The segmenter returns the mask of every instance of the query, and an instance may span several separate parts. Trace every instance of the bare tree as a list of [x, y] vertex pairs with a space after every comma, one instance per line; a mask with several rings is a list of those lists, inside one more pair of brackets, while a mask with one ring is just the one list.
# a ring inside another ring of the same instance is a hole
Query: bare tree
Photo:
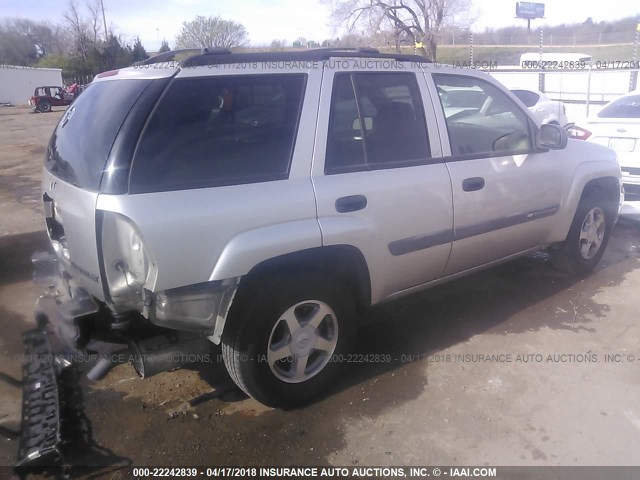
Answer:
[[86, 0], [86, 6], [89, 13], [86, 17], [81, 13], [81, 8], [76, 0], [69, 0], [67, 11], [63, 15], [64, 21], [64, 25], [72, 40], [76, 51], [82, 59], [86, 60], [92, 46], [97, 47], [102, 41], [100, 35], [100, 5], [99, 0]]
[[196, 16], [194, 20], [183, 23], [182, 28], [176, 39], [176, 48], [186, 48], [219, 47], [228, 48], [244, 46], [248, 45], [248, 35], [244, 26], [236, 22], [225, 20], [217, 16], [213, 17]]
[[66, 28], [74, 42], [74, 46], [77, 52], [83, 59], [87, 58], [90, 46], [89, 43], [89, 37], [87, 25], [80, 12], [77, 2], [74, 0], [70, 0], [69, 3], [68, 10], [63, 14], [64, 22]]
[[332, 19], [336, 25], [345, 25], [351, 31], [359, 28], [369, 30], [373, 27], [378, 30], [383, 29], [392, 29], [397, 50], [399, 50], [400, 39], [403, 35], [423, 44], [422, 53], [432, 60], [436, 58], [438, 39], [441, 31], [448, 22], [453, 22], [470, 9], [470, 0], [327, 0], [332, 10]]
[[[100, 29], [100, 19], [101, 11], [100, 0], [93, 0], [86, 3], [89, 14], [87, 21], [92, 37], [93, 43], [97, 45], [100, 35], [99, 31]], [[107, 38], [107, 33], [105, 30], [105, 41]]]

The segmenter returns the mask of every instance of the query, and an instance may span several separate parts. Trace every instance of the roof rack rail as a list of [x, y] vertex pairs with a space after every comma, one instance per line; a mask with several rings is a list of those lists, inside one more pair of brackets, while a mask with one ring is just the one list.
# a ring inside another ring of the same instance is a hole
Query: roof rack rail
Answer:
[[174, 61], [176, 55], [181, 54], [203, 55], [231, 54], [232, 52], [228, 48], [222, 47], [205, 47], [203, 48], [194, 48], [173, 50], [161, 53], [142, 61], [135, 63], [135, 65], [149, 65], [164, 62]]
[[201, 49], [201, 54], [204, 55], [231, 54], [231, 50], [225, 47], [205, 47]]
[[145, 60], [136, 63], [135, 65], [149, 65], [164, 62], [169, 62], [175, 60], [175, 55], [182, 54], [188, 54], [195, 55], [202, 54], [205, 49], [199, 48], [191, 48], [185, 49], [172, 50], [160, 53]]
[[277, 51], [232, 53], [225, 49], [216, 49], [208, 53], [203, 51], [180, 62], [182, 67], [190, 67], [221, 64], [265, 62], [281, 62], [291, 61], [312, 62], [328, 60], [332, 58], [367, 58], [384, 59], [407, 62], [422, 63], [432, 63], [429, 59], [423, 56], [406, 54], [390, 53], [380, 53], [378, 49], [370, 47], [360, 47], [350, 48], [322, 48], [293, 51]]

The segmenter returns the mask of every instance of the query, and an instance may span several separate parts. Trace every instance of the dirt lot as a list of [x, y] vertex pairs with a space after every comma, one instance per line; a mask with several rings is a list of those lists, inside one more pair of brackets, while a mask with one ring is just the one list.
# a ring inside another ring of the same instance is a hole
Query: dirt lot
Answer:
[[[71, 462], [81, 465], [219, 464], [412, 465], [640, 465], [640, 328], [638, 291], [640, 287], [640, 226], [624, 223], [617, 227], [601, 265], [594, 274], [580, 281], [554, 272], [541, 253], [379, 308], [369, 315], [358, 341], [358, 353], [390, 354], [392, 362], [351, 364], [348, 376], [327, 397], [304, 409], [288, 412], [272, 410], [244, 397], [234, 388], [221, 363], [162, 374], [147, 380], [138, 380], [130, 366], [121, 364], [97, 385], [82, 380], [82, 410], [88, 425], [87, 439], [69, 453]], [[0, 446], [0, 465], [11, 465], [18, 444], [11, 431], [19, 428], [20, 392], [12, 383], [20, 377], [21, 332], [30, 327], [37, 289], [30, 284], [30, 253], [46, 246], [39, 200], [39, 172], [46, 141], [62, 112], [29, 115], [25, 109], [0, 109], [0, 372]], [[502, 355], [491, 362], [479, 355]], [[206, 401], [190, 401], [211, 392]], [[606, 355], [617, 355], [617, 361], [606, 361]]]

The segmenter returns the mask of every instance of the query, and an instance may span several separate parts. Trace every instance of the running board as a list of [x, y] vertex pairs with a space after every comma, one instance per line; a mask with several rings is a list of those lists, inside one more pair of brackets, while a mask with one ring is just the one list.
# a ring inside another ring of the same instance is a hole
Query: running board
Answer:
[[61, 431], [61, 408], [57, 369], [54, 357], [47, 336], [46, 329], [40, 328], [22, 333], [26, 359], [23, 368], [23, 391], [21, 432], [16, 468], [46, 465], [59, 465], [62, 460], [60, 448], [62, 442]]

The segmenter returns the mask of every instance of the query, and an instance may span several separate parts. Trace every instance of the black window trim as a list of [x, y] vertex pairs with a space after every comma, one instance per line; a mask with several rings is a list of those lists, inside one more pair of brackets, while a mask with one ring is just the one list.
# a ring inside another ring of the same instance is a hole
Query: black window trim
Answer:
[[[136, 143], [129, 171], [129, 177], [127, 182], [129, 194], [142, 194], [168, 192], [241, 185], [285, 180], [289, 178], [299, 132], [301, 118], [307, 93], [308, 73], [274, 73], [222, 75], [217, 75], [190, 77], [182, 77], [174, 76], [161, 94], [147, 118]], [[196, 79], [216, 79], [230, 77], [246, 78], [251, 77], [275, 77], [277, 76], [302, 77], [302, 90], [296, 119], [296, 123], [291, 144], [288, 163], [286, 172], [281, 174], [271, 174], [251, 176], [239, 178], [227, 178], [223, 180], [209, 179], [198, 183], [192, 182], [179, 186], [173, 185], [158, 186], [140, 189], [135, 187], [132, 183], [132, 176], [141, 142], [146, 133], [152, 118], [175, 82]]]
[[[536, 135], [538, 128], [536, 124], [532, 121], [527, 112], [523, 112], [527, 120], [527, 130], [528, 128], [532, 148], [527, 150], [519, 150], [511, 152], [484, 152], [465, 154], [453, 154], [443, 157], [443, 162], [450, 163], [460, 161], [475, 160], [523, 155], [538, 153], [545, 153], [550, 150], [542, 148], [537, 148]], [[455, 76], [478, 80], [498, 88], [490, 82], [474, 76], [442, 73], [431, 73], [432, 79], [437, 89], [436, 77], [450, 77]], [[451, 142], [449, 128], [441, 99], [438, 94], [438, 100], [447, 132], [447, 138], [449, 145], [449, 149], [451, 152]]]
[[[101, 178], [99, 193], [112, 194], [124, 194], [129, 193], [130, 176], [137, 146], [149, 117], [155, 110], [155, 106], [164, 95], [173, 78], [174, 77], [153, 79], [147, 88], [143, 91], [131, 108], [121, 126], [108, 155], [106, 165]], [[106, 173], [110, 165], [117, 170], [122, 169], [126, 174], [125, 178], [114, 177], [109, 179]], [[148, 106], [149, 102], [152, 106], [149, 110]]]
[[[404, 72], [395, 71], [391, 72], [377, 71], [354, 71], [335, 72], [332, 84], [332, 93], [329, 106], [329, 119], [327, 127], [327, 140], [326, 144], [328, 144], [332, 122], [331, 109], [334, 104], [337, 78], [345, 75], [349, 75], [356, 102], [356, 106], [360, 120], [360, 128], [363, 139], [363, 147], [365, 164], [360, 165], [326, 167], [326, 146], [325, 144], [324, 175], [330, 175], [392, 169], [397, 168], [405, 168], [443, 163], [443, 157], [433, 157], [432, 152], [427, 119], [425, 112], [425, 106], [419, 84], [415, 72]], [[399, 161], [379, 162], [374, 164], [368, 162], [365, 138], [363, 128], [364, 123], [361, 111], [361, 107], [355, 80], [355, 75], [379, 75], [381, 74], [408, 75], [413, 77], [418, 93], [419, 101], [424, 121], [425, 133], [427, 137], [428, 155], [426, 158], [411, 160]]]

